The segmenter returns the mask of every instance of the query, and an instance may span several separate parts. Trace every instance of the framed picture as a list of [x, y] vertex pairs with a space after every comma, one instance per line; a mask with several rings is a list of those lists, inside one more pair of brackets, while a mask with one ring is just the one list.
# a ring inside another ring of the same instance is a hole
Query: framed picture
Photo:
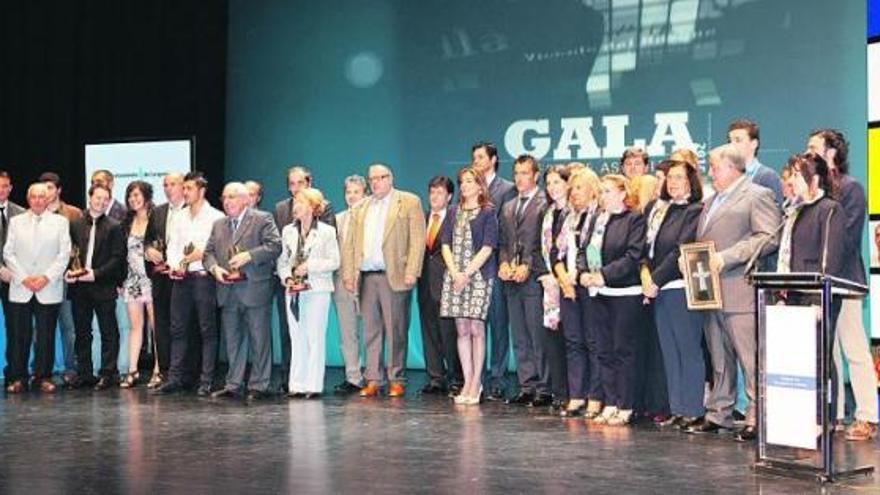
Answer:
[[722, 308], [721, 289], [718, 273], [710, 271], [710, 260], [715, 254], [715, 244], [711, 241], [683, 244], [680, 249], [685, 262], [685, 270], [684, 276], [688, 310], [713, 310]]

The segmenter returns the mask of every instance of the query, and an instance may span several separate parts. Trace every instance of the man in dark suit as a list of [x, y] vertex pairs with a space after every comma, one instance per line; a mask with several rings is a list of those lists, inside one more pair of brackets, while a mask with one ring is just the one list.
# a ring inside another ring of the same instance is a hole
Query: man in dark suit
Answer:
[[507, 304], [517, 368], [519, 391], [515, 396], [507, 400], [508, 404], [529, 405], [535, 407], [549, 406], [552, 401], [549, 384], [549, 367], [546, 357], [543, 318], [542, 286], [537, 279], [543, 268], [543, 260], [540, 250], [541, 223], [546, 203], [545, 194], [536, 186], [540, 171], [539, 163], [531, 155], [521, 155], [514, 161], [514, 180], [518, 196], [502, 205], [499, 223], [499, 267], [498, 276], [506, 286]]
[[[493, 288], [487, 321], [491, 334], [491, 356], [487, 363], [488, 376], [485, 380], [488, 384], [488, 393], [486, 398], [490, 400], [504, 400], [504, 376], [506, 372], [509, 358], [510, 338], [508, 322], [508, 311], [504, 284], [497, 277], [493, 283]], [[500, 216], [503, 204], [516, 197], [517, 193], [513, 183], [497, 175], [499, 165], [497, 153], [497, 149], [494, 144], [487, 142], [480, 142], [473, 145], [471, 150], [472, 158], [472, 166], [485, 177], [492, 203]]]
[[427, 221], [427, 239], [421, 275], [418, 282], [418, 298], [425, 363], [429, 381], [421, 390], [421, 394], [444, 394], [448, 391], [456, 395], [463, 383], [463, 377], [457, 350], [457, 336], [454, 320], [450, 318], [440, 318], [439, 314], [443, 281], [446, 269], [441, 253], [440, 228], [445, 219], [448, 205], [453, 196], [454, 186], [451, 180], [444, 176], [436, 176], [430, 180], [428, 186], [430, 211], [426, 213]]
[[[68, 287], [68, 296], [71, 300], [76, 331], [75, 346], [77, 357], [77, 376], [72, 383], [73, 388], [92, 387], [96, 390], [104, 390], [118, 383], [117, 359], [119, 352], [119, 331], [115, 311], [118, 286], [124, 278], [126, 263], [126, 245], [120, 223], [105, 214], [111, 191], [102, 184], [94, 184], [89, 189], [89, 207], [86, 216], [69, 225], [72, 244], [78, 249], [78, 263], [86, 270], [80, 273], [69, 270], [65, 276]], [[92, 318], [97, 316], [101, 339], [101, 355], [100, 378], [96, 379], [93, 373], [92, 355]]]
[[781, 220], [781, 214], [770, 189], [753, 183], [746, 175], [746, 158], [734, 144], [726, 144], [713, 149], [709, 155], [710, 175], [715, 193], [707, 199], [698, 224], [697, 241], [714, 241], [716, 253], [709, 261], [711, 271], [720, 274], [722, 309], [707, 312], [704, 330], [707, 346], [711, 356], [714, 380], [712, 389], [706, 399], [706, 412], [704, 420], [689, 427], [688, 431], [694, 433], [712, 433], [732, 427], [737, 383], [737, 361], [742, 368], [745, 380], [745, 390], [749, 402], [746, 414], [746, 427], [735, 436], [738, 441], [753, 440], [756, 436], [756, 410], [755, 399], [757, 350], [756, 342], [754, 290], [745, 277], [746, 266], [754, 256], [766, 256], [776, 250], [779, 241], [774, 237]]
[[[290, 197], [275, 204], [274, 217], [277, 229], [281, 233], [285, 226], [294, 222], [293, 213], [293, 197], [302, 189], [312, 187], [313, 182], [311, 172], [306, 166], [296, 165], [289, 168], [287, 174], [287, 180]], [[287, 387], [290, 365], [291, 347], [289, 330], [287, 320], [287, 311], [285, 299], [286, 289], [279, 279], [275, 289], [275, 298], [278, 314], [282, 361], [281, 366], [281, 387], [285, 392]], [[332, 206], [328, 201], [318, 220], [336, 228], [336, 220]]]
[[112, 197], [112, 193], [114, 184], [114, 175], [108, 170], [103, 169], [94, 171], [91, 177], [91, 185], [102, 184], [111, 192], [111, 196], [105, 212], [108, 216], [120, 222], [124, 221], [127, 209], [127, 207]]
[[221, 325], [229, 363], [225, 388], [214, 393], [213, 397], [237, 397], [244, 382], [248, 351], [252, 357], [252, 365], [247, 386], [249, 400], [266, 398], [271, 376], [270, 312], [273, 289], [273, 268], [282, 248], [279, 233], [270, 214], [249, 208], [250, 196], [246, 185], [234, 181], [225, 186], [222, 198], [226, 217], [215, 222], [205, 249], [204, 266], [217, 280], [217, 300], [221, 310]]
[[162, 264], [166, 262], [166, 251], [175, 222], [183, 212], [185, 205], [183, 190], [183, 175], [178, 173], [169, 173], [163, 177], [163, 188], [167, 202], [153, 209], [145, 237], [145, 257], [151, 264], [148, 271], [152, 286], [155, 328], [155, 350], [159, 367], [159, 375], [153, 377], [148, 385], [149, 389], [159, 387], [167, 377], [170, 366], [170, 348], [171, 344], [170, 327], [170, 314], [172, 282]]
[[9, 290], [9, 282], [11, 279], [11, 274], [3, 259], [2, 251], [6, 241], [8, 231], [9, 219], [19, 214], [24, 213], [25, 209], [9, 200], [12, 189], [11, 176], [5, 171], [0, 171], [0, 299], [4, 313], [4, 316], [8, 314]]

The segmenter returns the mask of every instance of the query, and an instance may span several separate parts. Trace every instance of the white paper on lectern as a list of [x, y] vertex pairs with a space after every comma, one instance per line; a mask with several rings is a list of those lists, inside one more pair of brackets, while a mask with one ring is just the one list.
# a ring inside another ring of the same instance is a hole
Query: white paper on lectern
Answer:
[[817, 435], [820, 430], [817, 417], [816, 342], [817, 317], [820, 313], [818, 306], [791, 306], [774, 305], [766, 307], [765, 351], [766, 393], [765, 409], [766, 427], [766, 440], [768, 444], [780, 445], [815, 450], [817, 446]]

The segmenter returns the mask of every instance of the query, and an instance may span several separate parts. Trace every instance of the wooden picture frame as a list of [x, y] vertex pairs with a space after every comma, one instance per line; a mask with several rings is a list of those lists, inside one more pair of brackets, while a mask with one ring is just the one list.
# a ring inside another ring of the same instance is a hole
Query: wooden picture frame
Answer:
[[687, 304], [689, 310], [716, 310], [722, 308], [722, 302], [720, 280], [719, 274], [710, 270], [710, 260], [716, 253], [714, 241], [705, 241], [683, 244], [680, 248], [681, 254], [684, 260], [685, 270], [683, 274], [685, 285]]

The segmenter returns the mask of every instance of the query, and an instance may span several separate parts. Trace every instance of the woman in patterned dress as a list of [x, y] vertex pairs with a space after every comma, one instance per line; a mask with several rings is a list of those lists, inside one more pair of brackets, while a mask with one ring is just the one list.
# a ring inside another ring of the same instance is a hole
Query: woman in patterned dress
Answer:
[[465, 382], [460, 393], [455, 399], [456, 404], [479, 404], [482, 390], [480, 377], [485, 356], [485, 325], [492, 288], [491, 282], [497, 270], [495, 252], [497, 248], [498, 226], [496, 211], [493, 207], [484, 177], [470, 166], [458, 172], [459, 204], [451, 206], [441, 228], [442, 253], [447, 269], [442, 288], [440, 317], [454, 318], [458, 335], [457, 346]]
[[[129, 370], [120, 384], [121, 389], [135, 387], [140, 378], [138, 365], [144, 334], [145, 315], [150, 328], [154, 329], [154, 318], [152, 301], [151, 282], [147, 275], [144, 254], [144, 238], [148, 227], [153, 195], [152, 186], [145, 181], [134, 181], [126, 188], [126, 202], [128, 209], [123, 228], [127, 236], [127, 274], [121, 289], [130, 324], [128, 344], [129, 356]], [[159, 372], [155, 361], [154, 376]], [[156, 353], [152, 351], [155, 360]]]

